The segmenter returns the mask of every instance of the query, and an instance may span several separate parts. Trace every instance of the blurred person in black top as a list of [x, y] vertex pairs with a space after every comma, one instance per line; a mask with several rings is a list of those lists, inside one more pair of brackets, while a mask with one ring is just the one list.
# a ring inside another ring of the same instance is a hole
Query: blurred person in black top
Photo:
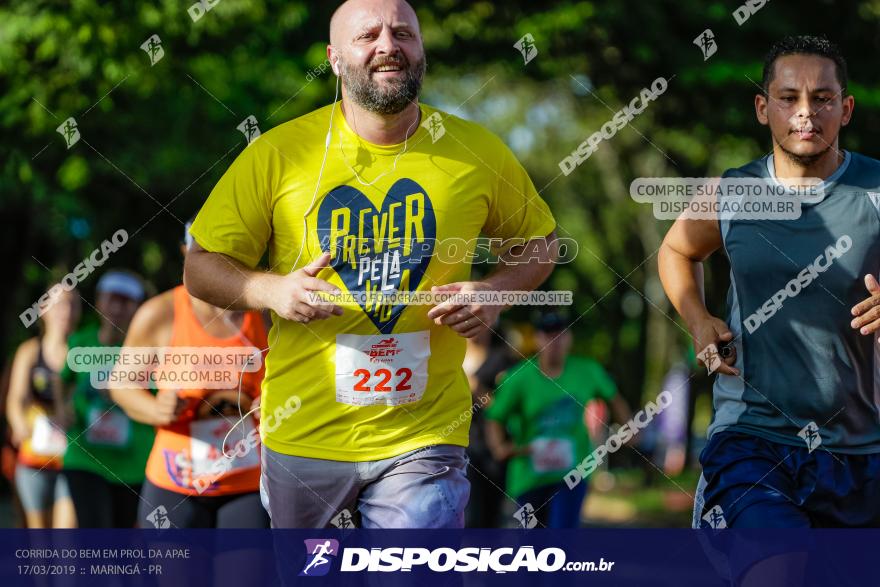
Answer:
[[468, 473], [471, 483], [471, 494], [465, 513], [466, 527], [487, 528], [498, 528], [502, 507], [507, 498], [504, 489], [507, 464], [493, 459], [486, 442], [483, 409], [489, 405], [494, 392], [498, 375], [517, 362], [512, 349], [492, 330], [499, 330], [496, 326], [476, 337], [467, 339], [467, 349], [463, 365], [472, 392], [472, 416], [467, 453], [470, 459], [470, 469]]

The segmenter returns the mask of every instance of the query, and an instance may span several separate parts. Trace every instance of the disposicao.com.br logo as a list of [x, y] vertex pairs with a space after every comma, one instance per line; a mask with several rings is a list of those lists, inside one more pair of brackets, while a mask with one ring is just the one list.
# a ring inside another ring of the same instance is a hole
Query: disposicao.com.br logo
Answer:
[[[568, 561], [564, 550], [552, 547], [536, 551], [533, 546], [524, 546], [516, 548], [504, 547], [498, 548], [476, 547], [453, 548], [445, 547], [431, 549], [419, 547], [397, 547], [375, 548], [347, 547], [342, 550], [340, 572], [411, 572], [414, 567], [422, 567], [434, 572], [484, 572], [505, 573], [521, 571], [540, 572], [572, 571], [601, 572], [611, 571], [615, 563], [601, 558], [599, 562], [591, 561]], [[308, 557], [300, 576], [317, 576], [327, 574], [331, 566], [331, 558], [339, 554], [338, 542], [330, 539], [305, 540]]]

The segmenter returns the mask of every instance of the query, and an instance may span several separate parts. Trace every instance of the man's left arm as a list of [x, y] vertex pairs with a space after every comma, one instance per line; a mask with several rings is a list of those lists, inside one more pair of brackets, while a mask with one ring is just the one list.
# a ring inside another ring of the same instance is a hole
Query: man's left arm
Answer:
[[[512, 291], [531, 291], [543, 283], [551, 273], [558, 257], [559, 245], [556, 234], [556, 223], [549, 208], [535, 188], [528, 174], [508, 147], [495, 136], [486, 145], [486, 151], [497, 157], [492, 164], [496, 174], [495, 184], [492, 188], [483, 233], [503, 243], [499, 250], [499, 261], [496, 270], [480, 281], [455, 282], [432, 288], [435, 293], [468, 293]], [[434, 320], [437, 325], [447, 325], [463, 337], [471, 338], [493, 327], [504, 306], [496, 305], [464, 303], [451, 299], [432, 308], [428, 313], [428, 318]]]
[[[530, 291], [541, 285], [552, 272], [558, 256], [558, 244], [555, 230], [545, 237], [532, 239], [519, 246], [512, 247], [500, 256], [497, 269], [480, 281], [463, 281], [432, 287], [433, 293], [459, 293], [464, 294], [484, 292], [517, 291]], [[471, 338], [492, 327], [505, 306], [476, 303], [461, 304], [452, 299], [434, 306], [428, 313], [428, 318], [433, 320], [438, 325], [446, 325], [465, 338]]]

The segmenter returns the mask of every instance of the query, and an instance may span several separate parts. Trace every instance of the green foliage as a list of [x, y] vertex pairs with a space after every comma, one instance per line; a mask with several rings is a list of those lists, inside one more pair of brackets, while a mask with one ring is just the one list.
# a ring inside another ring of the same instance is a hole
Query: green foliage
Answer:
[[[548, 287], [575, 290], [576, 344], [608, 364], [634, 403], [645, 389], [656, 392], [657, 376], [683, 349], [686, 338], [656, 284], [656, 249], [668, 224], [656, 221], [648, 208], [629, 199], [628, 184], [639, 175], [713, 175], [769, 151], [767, 131], [755, 122], [752, 104], [765, 50], [783, 34], [824, 31], [841, 43], [850, 63], [851, 87], [857, 102], [855, 123], [846, 129], [842, 145], [879, 155], [869, 133], [877, 126], [880, 95], [874, 63], [880, 3], [819, 1], [806, 10], [793, 0], [769, 3], [740, 27], [731, 16], [736, 2], [481, 2], [442, 0], [417, 4], [430, 65], [423, 100], [487, 125], [512, 145], [557, 216], [560, 234], [580, 243], [578, 258], [557, 270]], [[160, 291], [180, 282], [179, 244], [183, 226], [245, 143], [236, 127], [247, 115], [255, 115], [263, 131], [332, 100], [334, 79], [323, 65], [331, 4], [285, 0], [223, 0], [193, 23], [187, 1], [126, 2], [14, 0], [0, 7], [0, 123], [4, 137], [0, 176], [4, 229], [1, 244], [16, 280], [0, 297], [3, 309], [0, 344], [8, 355], [12, 345], [28, 335], [16, 316], [48, 287], [46, 267], [68, 269], [117, 229], [126, 228], [134, 243], [115, 254], [112, 264], [141, 270]], [[558, 162], [661, 74], [670, 80], [667, 92], [569, 176], [561, 176]], [[719, 314], [727, 278], [723, 259], [715, 259], [709, 272], [708, 299]], [[713, 30], [720, 49], [706, 62], [692, 40], [706, 28]], [[83, 140], [68, 149], [56, 128], [69, 116], [75, 117]], [[526, 65], [513, 44], [525, 33], [533, 35], [539, 54]], [[141, 45], [154, 34], [160, 37], [165, 56], [152, 66]], [[623, 307], [626, 292], [637, 294], [643, 303]], [[92, 279], [82, 289], [90, 300]]]

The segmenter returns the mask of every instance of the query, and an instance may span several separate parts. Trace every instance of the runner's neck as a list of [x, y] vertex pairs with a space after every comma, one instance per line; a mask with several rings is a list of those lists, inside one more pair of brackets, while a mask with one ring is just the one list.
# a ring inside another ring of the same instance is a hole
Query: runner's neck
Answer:
[[122, 343], [126, 334], [120, 331], [119, 329], [108, 321], [102, 321], [101, 325], [98, 332], [98, 338], [101, 344], [108, 346], [116, 345]]
[[836, 171], [845, 160], [844, 154], [838, 149], [836, 142], [829, 148], [820, 159], [807, 166], [800, 165], [792, 161], [778, 145], [774, 145], [773, 158], [774, 169], [777, 180], [788, 185], [798, 185], [797, 178], [818, 178], [824, 181]]
[[43, 358], [47, 365], [56, 371], [60, 371], [66, 360], [66, 356], [68, 348], [67, 341], [67, 335], [68, 333], [54, 329], [48, 329], [40, 341]]
[[341, 111], [351, 129], [361, 138], [368, 142], [382, 146], [401, 144], [418, 130], [418, 124], [421, 114], [418, 103], [414, 101], [397, 114], [384, 115], [369, 111], [360, 106], [348, 97], [345, 89], [343, 87], [343, 97], [341, 105]]
[[545, 376], [551, 379], [556, 379], [562, 374], [565, 365], [565, 361], [564, 357], [561, 361], [551, 361], [546, 354], [541, 354], [539, 357], [539, 368]]
[[55, 329], [47, 329], [42, 338], [45, 347], [62, 344], [66, 345], [67, 336], [70, 333]]

